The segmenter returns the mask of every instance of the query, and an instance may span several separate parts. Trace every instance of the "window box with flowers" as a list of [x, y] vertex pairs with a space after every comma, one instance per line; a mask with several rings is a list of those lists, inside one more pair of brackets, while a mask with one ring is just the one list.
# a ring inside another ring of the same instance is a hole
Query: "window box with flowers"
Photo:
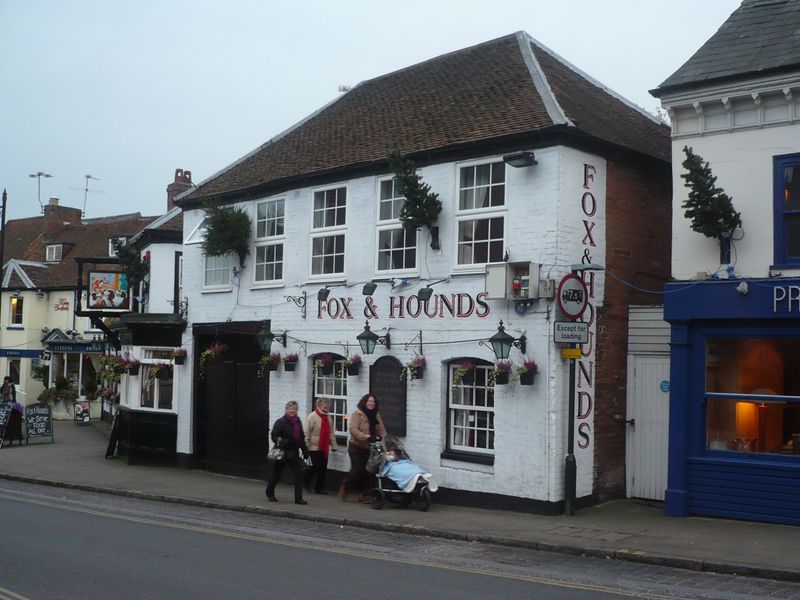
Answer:
[[356, 376], [359, 374], [361, 365], [362, 363], [362, 359], [360, 355], [356, 354], [351, 357], [346, 358], [343, 364], [346, 367], [348, 376]]
[[511, 373], [514, 365], [509, 361], [501, 360], [496, 363], [489, 376], [489, 380], [492, 385], [507, 385], [509, 382]]
[[518, 367], [516, 372], [519, 377], [521, 385], [533, 385], [535, 376], [538, 372], [538, 365], [532, 360], [525, 360], [520, 367]]
[[277, 371], [282, 361], [280, 352], [274, 352], [272, 353], [264, 353], [259, 360], [257, 375], [260, 378], [264, 378], [267, 372]]
[[335, 357], [329, 353], [323, 353], [316, 358], [315, 365], [315, 369], [319, 371], [320, 374], [325, 375], [331, 375], [334, 370]]
[[217, 358], [220, 355], [228, 351], [229, 348], [226, 344], [218, 342], [214, 342], [211, 346], [202, 352], [199, 359], [199, 379], [203, 379], [205, 374], [205, 367], [208, 360]]
[[453, 385], [458, 385], [463, 383], [463, 385], [471, 385], [474, 383], [475, 373], [475, 362], [466, 359], [459, 362], [453, 374]]
[[292, 372], [296, 370], [297, 364], [300, 356], [296, 353], [291, 353], [286, 355], [283, 359], [284, 370], [287, 372]]
[[403, 380], [408, 376], [413, 380], [417, 379], [419, 380], [423, 379], [426, 364], [426, 360], [424, 356], [416, 356], [403, 366], [400, 375], [400, 379]]
[[187, 350], [181, 347], [174, 350], [172, 355], [172, 359], [175, 365], [184, 365], [187, 355]]

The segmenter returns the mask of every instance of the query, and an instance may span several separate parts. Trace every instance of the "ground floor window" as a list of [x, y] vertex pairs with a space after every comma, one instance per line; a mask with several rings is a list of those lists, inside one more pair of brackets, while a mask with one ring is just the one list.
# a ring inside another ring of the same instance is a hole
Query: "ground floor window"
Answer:
[[172, 359], [173, 353], [172, 349], [145, 349], [140, 368], [140, 407], [164, 410], [172, 410], [173, 404], [173, 366]]
[[711, 450], [741, 451], [774, 454], [800, 454], [800, 339], [766, 338], [709, 339], [706, 346], [705, 376], [706, 380], [706, 447]]
[[320, 357], [316, 357], [314, 372], [314, 399], [313, 406], [317, 406], [315, 402], [321, 398], [327, 399], [330, 404], [330, 414], [333, 418], [335, 434], [341, 436], [346, 436], [348, 432], [347, 380], [346, 369], [343, 364], [344, 358], [336, 356], [333, 360], [331, 369], [320, 363]]
[[494, 453], [495, 428], [494, 423], [494, 386], [489, 377], [493, 365], [484, 361], [473, 360], [471, 368], [465, 369], [465, 361], [456, 361], [449, 364], [448, 409], [448, 449], [490, 455]]
[[8, 361], [9, 366], [9, 370], [8, 374], [12, 382], [16, 385], [20, 384], [21, 359], [12, 359]]

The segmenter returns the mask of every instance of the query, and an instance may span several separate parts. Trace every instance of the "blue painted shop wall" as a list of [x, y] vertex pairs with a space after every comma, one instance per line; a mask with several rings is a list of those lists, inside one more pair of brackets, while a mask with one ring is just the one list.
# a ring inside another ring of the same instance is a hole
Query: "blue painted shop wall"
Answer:
[[706, 450], [705, 377], [705, 351], [707, 338], [800, 338], [800, 279], [762, 280], [748, 280], [669, 283], [665, 289], [665, 318], [671, 325], [671, 365], [669, 475], [664, 509], [670, 516], [707, 515], [757, 521], [800, 525], [800, 456], [777, 455], [748, 452]]

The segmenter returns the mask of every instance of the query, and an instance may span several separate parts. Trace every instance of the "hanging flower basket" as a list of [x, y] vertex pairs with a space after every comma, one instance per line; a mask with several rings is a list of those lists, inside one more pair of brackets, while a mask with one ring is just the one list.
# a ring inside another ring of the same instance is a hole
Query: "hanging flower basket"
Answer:
[[510, 361], [502, 360], [496, 363], [490, 375], [490, 382], [494, 385], [507, 385], [509, 382], [511, 373], [513, 366]]
[[127, 366], [128, 374], [134, 376], [139, 375], [140, 365], [139, 361], [134, 360], [129, 361]]
[[520, 385], [533, 385], [535, 381], [536, 374], [528, 372], [529, 373], [524, 373], [520, 374]]
[[538, 365], [532, 360], [527, 360], [517, 369], [517, 373], [519, 376], [521, 385], [533, 385], [534, 383], [535, 377], [538, 372]]
[[299, 357], [296, 353], [286, 355], [283, 359], [284, 371], [289, 372], [293, 372], [296, 370]]
[[344, 364], [346, 367], [348, 377], [349, 376], [358, 376], [362, 362], [361, 356], [357, 354], [345, 360]]
[[124, 374], [126, 370], [126, 366], [121, 364], [116, 364], [113, 368], [114, 373], [119, 374]]
[[473, 385], [475, 377], [475, 363], [469, 360], [462, 360], [458, 365], [455, 370], [453, 378], [453, 385]]
[[317, 358], [316, 364], [318, 369], [322, 375], [329, 375], [333, 374], [335, 361], [333, 355], [329, 353], [324, 353]]
[[184, 348], [177, 348], [173, 353], [172, 359], [175, 365], [182, 365], [185, 363], [187, 352]]
[[496, 372], [495, 381], [495, 385], [507, 385], [509, 382], [509, 373], [502, 371], [497, 373]]
[[416, 356], [409, 362], [404, 365], [400, 374], [400, 379], [405, 380], [407, 373], [411, 380], [419, 380], [423, 379], [426, 365], [426, 361], [425, 357], [420, 355], [421, 356]]

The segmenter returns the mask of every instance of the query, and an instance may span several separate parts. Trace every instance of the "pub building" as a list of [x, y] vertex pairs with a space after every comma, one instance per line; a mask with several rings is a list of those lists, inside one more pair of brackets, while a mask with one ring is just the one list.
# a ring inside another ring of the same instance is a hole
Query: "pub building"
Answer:
[[[665, 501], [667, 515], [704, 515], [800, 525], [800, 230], [796, 227], [800, 202], [800, 51], [784, 44], [787, 34], [800, 28], [800, 14], [795, 3], [745, 1], [686, 63], [653, 91], [673, 119], [673, 240], [672, 271], [675, 281], [667, 286], [664, 311], [671, 328], [671, 377], [669, 431], [669, 477]], [[681, 177], [685, 146], [708, 162], [718, 186], [729, 196], [742, 222], [722, 244], [730, 243], [730, 255], [721, 251], [720, 242], [693, 231], [680, 206], [689, 193]], [[775, 53], [762, 53], [763, 48], [775, 48]]]
[[[574, 441], [578, 505], [624, 494], [627, 306], [653, 302], [634, 287], [659, 288], [669, 275], [669, 130], [521, 31], [365, 81], [176, 199], [184, 212], [182, 288], [187, 300], [188, 369], [175, 369], [176, 462], [218, 471], [264, 476], [269, 429], [289, 400], [298, 400], [304, 417], [321, 397], [331, 400], [336, 433], [344, 445], [349, 416], [364, 393], [375, 393], [389, 433], [400, 436], [413, 459], [437, 476], [440, 500], [478, 502], [543, 512], [561, 512], [565, 493], [564, 463], [570, 436]], [[586, 307], [580, 313], [589, 333], [575, 360], [574, 413], [570, 419], [570, 364], [552, 338], [556, 321], [568, 321], [555, 300], [561, 279], [574, 271], [585, 283]], [[414, 162], [420, 176], [442, 203], [441, 212], [428, 228], [404, 229], [399, 218], [404, 202], [386, 157], [390, 147]], [[243, 211], [252, 222], [246, 252], [206, 256], [202, 247], [210, 223], [206, 202]], [[346, 451], [331, 455], [332, 486], [350, 466]], [[505, 353], [513, 365], [508, 384], [493, 366]], [[525, 361], [536, 362], [536, 376], [516, 374]], [[281, 354], [280, 363], [270, 363], [268, 352]]]

